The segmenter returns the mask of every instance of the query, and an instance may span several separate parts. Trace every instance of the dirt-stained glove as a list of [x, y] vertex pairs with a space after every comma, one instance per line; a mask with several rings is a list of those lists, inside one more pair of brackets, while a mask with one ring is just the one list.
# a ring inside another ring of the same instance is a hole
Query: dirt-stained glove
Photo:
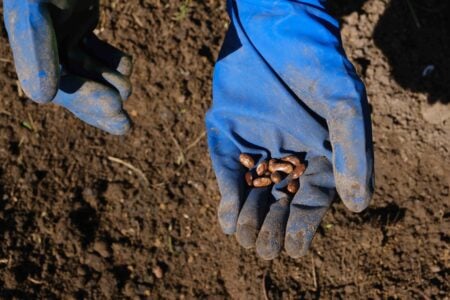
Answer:
[[128, 98], [131, 92], [131, 85], [129, 79], [132, 68], [131, 57], [108, 44], [101, 41], [92, 33], [98, 22], [99, 16], [99, 0], [3, 0], [5, 23], [13, 53], [16, 68], [21, 85], [26, 95], [36, 102], [41, 103], [51, 102], [65, 107], [83, 121], [113, 134], [124, 134], [130, 126], [129, 120], [122, 108], [122, 102]]
[[[245, 248], [256, 246], [257, 253], [264, 259], [274, 259], [284, 247], [291, 257], [299, 257], [305, 254], [324, 215], [335, 196], [335, 189], [350, 211], [359, 212], [368, 207], [373, 191], [373, 157], [370, 118], [365, 88], [345, 54], [341, 44], [338, 22], [327, 13], [323, 5], [324, 1], [314, 0], [295, 1], [291, 0], [236, 0], [228, 2], [228, 11], [232, 22], [215, 68], [213, 88], [213, 104], [206, 118], [209, 149], [222, 197], [218, 211], [220, 225], [226, 234], [236, 234], [238, 242]], [[245, 182], [244, 175], [246, 170], [239, 162], [240, 153], [247, 153], [261, 161], [272, 158], [280, 158], [292, 154], [305, 159], [307, 166], [306, 172], [300, 179], [300, 190], [292, 196], [285, 191], [286, 180], [278, 184], [263, 188], [250, 188]]]

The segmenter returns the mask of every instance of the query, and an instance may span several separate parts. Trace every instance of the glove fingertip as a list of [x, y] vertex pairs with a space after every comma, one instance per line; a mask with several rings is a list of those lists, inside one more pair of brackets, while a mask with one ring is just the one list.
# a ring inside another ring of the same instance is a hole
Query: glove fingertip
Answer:
[[124, 135], [131, 129], [131, 121], [124, 110], [120, 96], [114, 89], [99, 83], [87, 80], [88, 79], [72, 75], [67, 75], [61, 78], [61, 87], [53, 102], [67, 109], [74, 114], [81, 120], [104, 131], [114, 135]]
[[[33, 78], [28, 80], [20, 80], [20, 87], [24, 93], [26, 95], [32, 100], [37, 103], [42, 104], [51, 102], [54, 98], [57, 93], [58, 89], [58, 81], [57, 79], [59, 75], [52, 74], [49, 77], [45, 71], [40, 71], [37, 78]], [[25, 71], [17, 69], [17, 72], [20, 78]]]
[[133, 62], [132, 57], [128, 55], [124, 55], [120, 60], [120, 61], [117, 67], [117, 71], [120, 73], [125, 76], [129, 76], [132, 74], [133, 68]]
[[116, 135], [124, 135], [129, 131], [131, 127], [131, 123], [128, 117], [124, 114], [120, 114], [119, 116], [112, 118], [108, 119], [107, 122], [102, 123], [101, 121], [97, 126], [99, 128], [111, 134]]
[[224, 207], [219, 207], [218, 216], [220, 226], [222, 230], [225, 234], [230, 235], [234, 234], [236, 231], [238, 215], [238, 213], [234, 211], [227, 209], [222, 208]]
[[132, 86], [130, 80], [126, 77], [123, 76], [118, 73], [112, 72], [103, 72], [102, 75], [105, 80], [116, 88], [119, 93], [122, 100], [122, 101], [126, 101], [130, 96], [132, 92]]
[[349, 179], [344, 176], [339, 175], [335, 175], [336, 179], [336, 183], [337, 191], [344, 204], [350, 211], [354, 212], [359, 213], [366, 209], [369, 205], [373, 195], [373, 189], [370, 185], [362, 184], [354, 180]]
[[277, 231], [272, 228], [268, 230], [263, 228], [259, 233], [256, 242], [256, 252], [259, 257], [267, 261], [272, 260], [279, 256], [282, 249], [283, 244], [283, 240], [281, 239], [282, 233]]
[[359, 213], [363, 211], [369, 206], [371, 198], [371, 196], [367, 197], [355, 197], [348, 201], [343, 200], [345, 206], [351, 211], [357, 213]]
[[308, 252], [312, 239], [312, 237], [311, 237], [307, 240], [305, 240], [305, 234], [302, 230], [297, 232], [287, 232], [285, 238], [285, 248], [286, 252], [290, 257], [295, 259], [298, 258], [305, 256]]
[[222, 230], [223, 233], [227, 235], [231, 235], [235, 234], [236, 230], [236, 226], [231, 225], [227, 224], [225, 224], [222, 222], [220, 222]]

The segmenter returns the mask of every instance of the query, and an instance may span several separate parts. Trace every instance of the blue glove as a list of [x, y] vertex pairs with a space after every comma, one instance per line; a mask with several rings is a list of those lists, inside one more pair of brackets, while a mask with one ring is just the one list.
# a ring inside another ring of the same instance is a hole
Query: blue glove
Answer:
[[131, 58], [113, 47], [101, 41], [92, 33], [98, 21], [99, 11], [99, 0], [4, 0], [4, 15], [5, 23], [13, 53], [16, 68], [21, 85], [26, 95], [36, 102], [41, 103], [51, 102], [63, 106], [87, 123], [114, 134], [124, 134], [130, 126], [129, 120], [122, 108], [122, 102], [128, 98], [131, 92], [131, 85], [129, 79], [132, 67]]
[[[349, 210], [359, 212], [367, 208], [373, 192], [373, 155], [371, 135], [370, 115], [364, 86], [344, 53], [340, 39], [338, 22], [326, 12], [323, 1], [315, 0], [292, 1], [286, 0], [237, 0], [227, 2], [231, 24], [215, 68], [213, 87], [213, 104], [206, 118], [209, 150], [222, 197], [218, 211], [220, 225], [226, 234], [235, 234], [239, 243], [245, 248], [256, 247], [257, 254], [265, 259], [274, 259], [284, 247], [289, 256], [296, 258], [305, 254], [324, 215], [337, 193]], [[250, 188], [245, 184], [244, 175], [246, 170], [239, 162], [240, 153], [248, 153], [261, 161], [272, 158], [280, 158], [290, 154], [303, 158], [307, 164], [306, 172], [300, 179], [300, 190], [292, 196], [283, 192], [285, 181], [271, 187], [259, 188]]]

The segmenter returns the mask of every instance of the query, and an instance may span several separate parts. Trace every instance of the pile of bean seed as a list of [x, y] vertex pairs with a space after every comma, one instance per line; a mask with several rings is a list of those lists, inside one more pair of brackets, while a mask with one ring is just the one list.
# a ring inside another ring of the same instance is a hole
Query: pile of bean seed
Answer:
[[239, 158], [241, 164], [249, 170], [245, 175], [245, 179], [248, 186], [253, 187], [266, 187], [280, 182], [289, 176], [289, 181], [286, 188], [289, 193], [294, 194], [299, 190], [299, 178], [304, 174], [306, 167], [297, 156], [291, 155], [278, 159], [274, 159], [264, 160], [255, 167], [255, 160], [248, 154], [241, 154]]

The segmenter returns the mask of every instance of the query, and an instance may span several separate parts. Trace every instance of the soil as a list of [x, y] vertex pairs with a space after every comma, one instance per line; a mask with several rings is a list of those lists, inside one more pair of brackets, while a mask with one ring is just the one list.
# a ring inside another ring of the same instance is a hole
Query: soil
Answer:
[[[377, 190], [371, 207], [362, 214], [349, 213], [338, 200], [327, 214], [307, 256], [295, 261], [284, 254], [270, 263], [257, 258], [253, 250], [241, 250], [234, 238], [223, 235], [215, 218], [219, 196], [205, 141], [204, 115], [211, 101], [211, 74], [227, 25], [225, 1], [176, 0], [122, 1], [115, 0], [103, 5], [100, 37], [133, 54], [136, 63], [133, 78], [134, 93], [125, 106], [135, 122], [133, 130], [125, 137], [115, 137], [83, 124], [66, 111], [53, 105], [38, 106], [19, 94], [5, 30], [1, 27], [0, 50], [0, 297], [4, 299], [171, 299], [179, 298], [294, 299], [447, 299], [450, 290], [449, 259], [450, 107], [450, 60], [449, 5], [444, 1], [335, 0], [330, 3], [332, 11], [342, 22], [342, 35], [346, 50], [366, 83], [373, 113]], [[110, 157], [118, 158], [143, 171], [149, 184], [137, 173]], [[433, 71], [422, 75], [428, 64]]]

